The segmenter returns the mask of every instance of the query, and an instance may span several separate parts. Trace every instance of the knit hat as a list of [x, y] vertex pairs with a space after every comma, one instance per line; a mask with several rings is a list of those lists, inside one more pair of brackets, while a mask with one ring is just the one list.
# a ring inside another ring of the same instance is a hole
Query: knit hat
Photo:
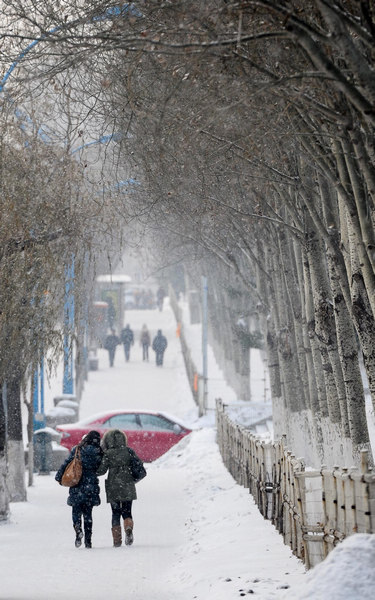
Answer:
[[100, 445], [100, 435], [98, 431], [92, 430], [85, 435], [82, 441], [83, 445], [91, 445], [99, 447]]

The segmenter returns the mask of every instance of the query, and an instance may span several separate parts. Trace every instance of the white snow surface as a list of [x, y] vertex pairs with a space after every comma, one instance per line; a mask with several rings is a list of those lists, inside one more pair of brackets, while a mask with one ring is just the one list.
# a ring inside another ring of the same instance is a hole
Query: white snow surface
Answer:
[[309, 572], [306, 576], [304, 588], [292, 590], [288, 598], [298, 600], [325, 600], [333, 598], [335, 600], [372, 600], [374, 596], [375, 577], [374, 573], [375, 557], [375, 535], [357, 534], [347, 538], [332, 551], [325, 560]]
[[[223, 464], [217, 447], [213, 410], [200, 420], [188, 386], [172, 313], [167, 305], [164, 311], [128, 311], [126, 319], [135, 330], [136, 340], [129, 363], [125, 363], [122, 348], [118, 349], [113, 370], [109, 368], [106, 352], [99, 351], [99, 370], [89, 373], [80, 408], [80, 418], [111, 408], [143, 408], [171, 413], [194, 427], [194, 431], [155, 463], [146, 465], [148, 476], [137, 485], [138, 499], [133, 503], [134, 531], [134, 546], [113, 548], [111, 533], [111, 510], [105, 500], [104, 477], [100, 478], [102, 504], [93, 510], [93, 549], [75, 548], [70, 507], [66, 506], [67, 490], [56, 483], [53, 472], [48, 476], [35, 475], [33, 487], [28, 488], [28, 502], [12, 504], [10, 522], [0, 524], [0, 600], [126, 600], [230, 600], [251, 595], [262, 600], [293, 599], [367, 600], [374, 597], [375, 536], [354, 535], [336, 548], [323, 563], [307, 574], [302, 563], [293, 555], [271, 523], [263, 519], [247, 490], [235, 483]], [[151, 355], [149, 363], [142, 362], [138, 331], [146, 322], [154, 334], [161, 327], [169, 340], [163, 368], [157, 368]], [[53, 397], [62, 382], [57, 379], [50, 384], [46, 400], [46, 409], [53, 406]]]

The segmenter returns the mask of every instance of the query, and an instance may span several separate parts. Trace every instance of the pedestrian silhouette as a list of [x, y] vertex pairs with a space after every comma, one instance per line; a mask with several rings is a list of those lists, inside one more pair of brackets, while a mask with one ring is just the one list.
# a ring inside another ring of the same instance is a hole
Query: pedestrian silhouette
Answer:
[[164, 300], [166, 294], [164, 289], [161, 285], [158, 289], [156, 294], [157, 298], [157, 305], [159, 309], [159, 311], [162, 311], [163, 310], [163, 306]]
[[164, 353], [168, 345], [166, 337], [163, 335], [161, 330], [159, 329], [156, 336], [155, 337], [152, 344], [152, 348], [155, 352], [156, 356], [156, 366], [161, 366], [163, 365], [163, 361]]
[[120, 341], [114, 329], [111, 329], [111, 333], [106, 337], [104, 347], [108, 352], [109, 355], [109, 359], [110, 367], [113, 367], [114, 363], [115, 354], [117, 345], [119, 345]]
[[130, 348], [134, 343], [134, 336], [133, 332], [130, 328], [130, 324], [127, 324], [125, 328], [122, 330], [121, 335], [121, 341], [123, 344], [126, 362], [128, 362], [130, 357]]
[[148, 352], [150, 344], [151, 343], [150, 334], [147, 328], [146, 324], [144, 324], [141, 331], [140, 343], [142, 347], [143, 361], [147, 361], [149, 360], [149, 356]]

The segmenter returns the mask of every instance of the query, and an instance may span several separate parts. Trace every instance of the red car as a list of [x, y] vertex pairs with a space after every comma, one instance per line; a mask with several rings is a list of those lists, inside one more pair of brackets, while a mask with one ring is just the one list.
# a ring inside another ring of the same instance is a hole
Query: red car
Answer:
[[79, 443], [83, 436], [92, 430], [97, 430], [102, 436], [109, 429], [120, 429], [127, 435], [128, 443], [144, 462], [150, 462], [157, 459], [183, 438], [191, 432], [191, 430], [163, 412], [113, 410], [94, 415], [81, 421], [71, 424], [56, 425], [56, 430], [62, 434], [60, 444], [70, 450], [74, 446]]

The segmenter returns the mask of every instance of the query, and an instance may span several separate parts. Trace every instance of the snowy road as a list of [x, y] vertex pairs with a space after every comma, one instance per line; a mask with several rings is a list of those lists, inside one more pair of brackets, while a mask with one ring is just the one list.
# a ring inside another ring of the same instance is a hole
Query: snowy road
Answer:
[[[36, 476], [33, 488], [28, 490], [28, 503], [11, 504], [11, 523], [0, 526], [0, 600], [101, 600], [105, 597], [115, 600], [146, 600], [230, 600], [253, 593], [263, 600], [288, 597], [288, 591], [295, 591], [305, 580], [304, 567], [291, 553], [270, 523], [263, 520], [247, 491], [236, 484], [223, 466], [216, 444], [213, 423], [206, 419], [198, 424], [202, 426], [158, 461], [148, 466], [148, 477], [138, 484], [138, 500], [134, 502], [135, 540], [133, 547], [112, 548], [110, 510], [105, 501], [103, 476], [101, 480], [102, 505], [94, 510], [93, 549], [75, 549], [70, 509], [66, 504], [67, 491], [55, 482], [53, 476]], [[160, 409], [195, 422], [197, 412], [188, 387], [172, 314], [168, 308], [162, 313], [155, 311], [129, 311], [127, 320], [137, 332], [145, 321], [153, 333], [161, 327], [169, 339], [164, 368], [158, 370], [152, 361], [143, 364], [138, 343], [134, 346], [130, 363], [125, 364], [122, 348], [118, 349], [114, 369], [109, 368], [106, 352], [100, 351], [100, 371], [90, 373], [81, 404], [81, 418], [107, 408], [127, 407]]]

